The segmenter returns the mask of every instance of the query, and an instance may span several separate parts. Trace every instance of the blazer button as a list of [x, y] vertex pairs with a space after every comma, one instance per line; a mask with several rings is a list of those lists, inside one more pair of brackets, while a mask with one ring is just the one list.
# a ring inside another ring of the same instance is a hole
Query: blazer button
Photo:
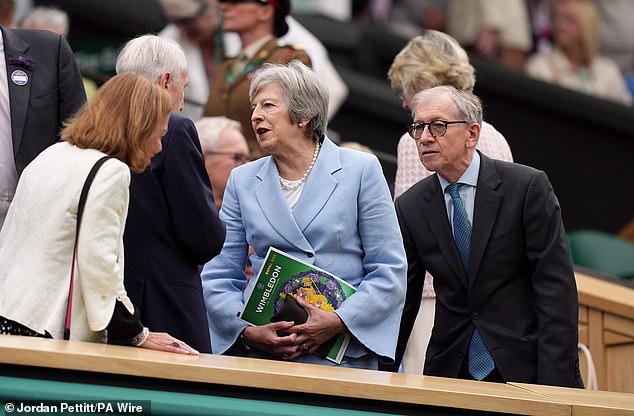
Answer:
[[459, 351], [457, 355], [458, 357], [458, 358], [462, 359], [464, 357], [464, 353], [461, 351]]
[[478, 320], [479, 318], [479, 317], [478, 313], [473, 313], [472, 315], [472, 319], [474, 320]]
[[307, 252], [306, 251], [306, 255], [308, 258], [312, 258], [314, 257], [313, 253]]

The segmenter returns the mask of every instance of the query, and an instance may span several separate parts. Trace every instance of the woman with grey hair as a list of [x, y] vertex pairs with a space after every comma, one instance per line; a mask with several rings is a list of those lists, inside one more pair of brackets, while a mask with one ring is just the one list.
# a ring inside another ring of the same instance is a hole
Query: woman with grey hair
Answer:
[[[209, 316], [212, 350], [216, 353], [334, 365], [315, 353], [321, 345], [337, 334], [346, 331], [353, 336], [340, 365], [377, 370], [379, 361], [393, 362], [399, 322], [404, 299], [406, 261], [400, 233], [388, 186], [376, 157], [356, 150], [339, 148], [326, 135], [328, 93], [326, 87], [310, 69], [297, 60], [287, 65], [266, 64], [252, 81], [249, 94], [252, 108], [252, 126], [261, 148], [271, 155], [233, 169], [227, 185], [220, 215], [227, 227], [227, 236], [221, 254], [205, 265], [202, 275], [205, 300]], [[270, 246], [333, 273], [357, 288], [357, 292], [342, 302], [334, 312], [322, 310], [298, 297], [297, 302], [309, 315], [305, 324], [283, 321], [252, 327], [236, 317], [257, 279], [246, 280], [244, 269], [249, 245], [255, 250], [249, 257], [257, 275]]]

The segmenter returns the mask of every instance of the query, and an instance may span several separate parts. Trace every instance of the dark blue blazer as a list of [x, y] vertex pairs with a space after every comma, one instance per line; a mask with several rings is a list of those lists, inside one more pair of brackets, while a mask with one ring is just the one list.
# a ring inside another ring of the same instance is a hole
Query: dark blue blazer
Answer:
[[10, 113], [15, 162], [18, 174], [43, 150], [58, 141], [58, 136], [63, 124], [87, 101], [78, 65], [68, 44], [63, 37], [48, 31], [9, 29], [0, 26], [3, 38], [10, 106]]
[[205, 168], [197, 132], [191, 120], [172, 114], [169, 121], [167, 134], [162, 139], [162, 151], [151, 160], [151, 167], [141, 174], [132, 174], [129, 211], [124, 237], [125, 259], [125, 286], [129, 296], [140, 312], [141, 321], [152, 331], [167, 332], [184, 341], [201, 352], [211, 352], [207, 314], [203, 299], [199, 267], [220, 252], [224, 241], [225, 229], [216, 212], [210, 183]]
[[425, 271], [429, 271], [434, 277], [436, 308], [434, 325], [425, 360], [424, 375], [458, 377], [474, 328], [478, 329], [505, 381], [576, 387], [582, 386], [578, 365], [577, 340], [578, 301], [575, 280], [566, 240], [559, 203], [545, 173], [526, 166], [494, 160], [481, 154], [481, 163], [475, 200], [469, 272], [464, 271], [448, 220], [444, 197], [436, 174], [420, 181], [396, 200], [396, 209], [408, 259], [408, 285], [405, 305], [401, 321], [395, 369], [401, 359], [419, 308]]

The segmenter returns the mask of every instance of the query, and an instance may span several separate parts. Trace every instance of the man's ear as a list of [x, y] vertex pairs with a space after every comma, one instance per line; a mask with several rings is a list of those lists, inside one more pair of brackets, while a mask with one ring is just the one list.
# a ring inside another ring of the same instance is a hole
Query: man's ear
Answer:
[[470, 148], [471, 147], [475, 148], [479, 139], [480, 131], [481, 131], [481, 127], [480, 125], [476, 123], [472, 123], [467, 129], [468, 135], [467, 144]]
[[160, 86], [166, 89], [168, 88], [168, 84], [172, 81], [172, 77], [170, 72], [165, 72], [160, 76], [158, 81]]

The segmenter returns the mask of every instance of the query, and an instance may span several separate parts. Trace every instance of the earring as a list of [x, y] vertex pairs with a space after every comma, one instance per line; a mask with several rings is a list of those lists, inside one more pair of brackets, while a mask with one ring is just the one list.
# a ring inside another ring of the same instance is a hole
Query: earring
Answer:
[[303, 128], [303, 126], [304, 126], [302, 122], [299, 122], [298, 125], [299, 128]]

